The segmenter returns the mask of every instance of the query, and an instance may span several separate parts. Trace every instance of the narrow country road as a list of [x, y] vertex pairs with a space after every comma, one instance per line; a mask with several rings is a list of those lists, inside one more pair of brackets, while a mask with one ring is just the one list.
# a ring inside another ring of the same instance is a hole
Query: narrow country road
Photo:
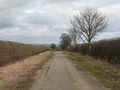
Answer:
[[51, 60], [46, 64], [45, 65], [41, 70], [38, 70], [38, 71], [35, 78], [35, 83], [34, 81], [33, 85], [30, 90], [111, 90], [107, 88], [106, 88], [95, 78], [81, 71], [78, 71], [72, 62], [66, 58], [64, 54], [62, 52], [56, 51], [55, 54]]

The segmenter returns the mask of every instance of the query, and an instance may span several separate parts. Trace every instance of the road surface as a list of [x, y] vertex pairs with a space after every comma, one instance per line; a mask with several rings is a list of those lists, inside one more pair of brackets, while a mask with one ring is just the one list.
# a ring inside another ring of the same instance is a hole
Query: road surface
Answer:
[[53, 54], [55, 54], [51, 60], [46, 64], [45, 65], [40, 71], [39, 69], [35, 77], [35, 83], [34, 81], [33, 85], [30, 90], [111, 90], [107, 88], [99, 82], [100, 81], [90, 75], [85, 73], [86, 72], [78, 71], [74, 65], [70, 60], [66, 58], [64, 54], [61, 52], [58, 51]]

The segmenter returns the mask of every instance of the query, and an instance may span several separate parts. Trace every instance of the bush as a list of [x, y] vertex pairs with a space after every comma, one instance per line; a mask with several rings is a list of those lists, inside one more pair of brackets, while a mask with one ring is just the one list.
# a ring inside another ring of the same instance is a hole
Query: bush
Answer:
[[50, 50], [50, 48], [45, 46], [38, 46], [26, 44], [19, 43], [7, 41], [0, 41], [0, 65], [1, 65], [12, 62], [18, 60], [31, 56], [47, 50]]
[[84, 55], [88, 54], [89, 55], [94, 56], [92, 57], [99, 58], [105, 60], [106, 60], [111, 63], [114, 64], [120, 64], [120, 39], [115, 39], [111, 40], [103, 40], [96, 42], [92, 43], [92, 48], [90, 52], [88, 51], [87, 44], [84, 44], [72, 46], [67, 49], [67, 50], [72, 51], [78, 52]]

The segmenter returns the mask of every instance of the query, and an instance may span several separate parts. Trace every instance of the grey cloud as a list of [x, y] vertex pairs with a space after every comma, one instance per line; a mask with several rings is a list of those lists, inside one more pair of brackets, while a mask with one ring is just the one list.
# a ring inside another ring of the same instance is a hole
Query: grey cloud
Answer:
[[0, 18], [0, 28], [4, 29], [5, 28], [15, 27], [15, 21], [17, 21], [13, 18], [15, 17], [13, 17], [9, 15], [10, 16], [6, 15], [1, 15]]
[[[60, 36], [62, 32], [67, 32], [67, 28], [71, 27], [70, 26], [70, 24], [69, 20], [71, 17], [73, 15], [82, 8], [84, 7], [91, 6], [95, 7], [102, 8], [107, 12], [107, 17], [109, 17], [109, 26], [106, 31], [105, 33], [101, 34], [101, 36], [98, 36], [98, 38], [103, 37], [108, 38], [115, 36], [120, 36], [117, 34], [114, 32], [119, 32], [119, 28], [120, 28], [119, 24], [120, 24], [118, 20], [120, 19], [119, 12], [118, 12], [120, 8], [120, 0], [76, 0], [0, 0], [0, 39], [3, 40], [9, 40], [22, 42], [31, 43], [48, 43], [55, 42], [55, 43], [59, 42], [59, 36]], [[107, 32], [111, 32], [110, 34]], [[109, 9], [110, 7], [110, 11]]]
[[57, 16], [52, 13], [53, 14], [49, 13], [42, 14], [38, 13], [33, 13], [35, 14], [31, 14], [27, 16], [25, 17], [27, 18], [25, 18], [28, 23], [38, 24], [45, 25], [52, 25], [56, 23], [58, 23], [58, 21], [56, 21], [56, 17], [58, 20]]

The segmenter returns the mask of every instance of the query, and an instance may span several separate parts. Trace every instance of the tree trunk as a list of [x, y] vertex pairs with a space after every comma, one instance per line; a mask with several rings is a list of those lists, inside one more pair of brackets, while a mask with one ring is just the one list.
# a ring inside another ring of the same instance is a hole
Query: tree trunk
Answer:
[[88, 54], [90, 54], [92, 48], [92, 44], [90, 39], [88, 42]]

